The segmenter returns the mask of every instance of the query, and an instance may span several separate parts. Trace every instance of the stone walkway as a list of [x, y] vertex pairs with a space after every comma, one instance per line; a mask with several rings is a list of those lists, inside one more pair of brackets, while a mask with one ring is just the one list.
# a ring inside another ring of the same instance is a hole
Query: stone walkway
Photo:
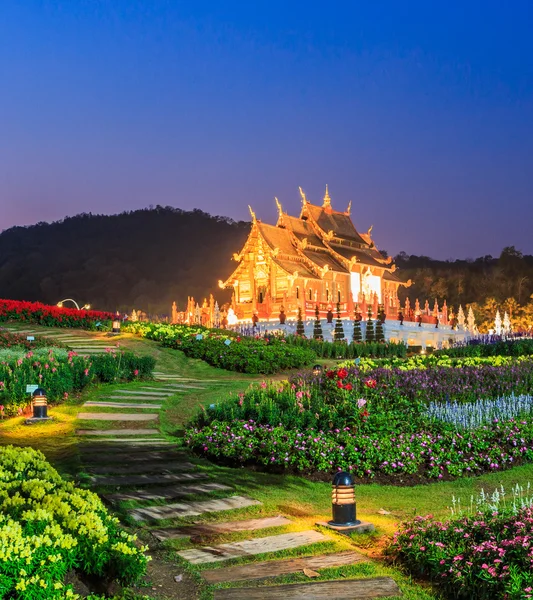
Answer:
[[[177, 551], [181, 558], [202, 568], [201, 573], [207, 583], [214, 585], [249, 582], [251, 586], [214, 589], [215, 599], [249, 600], [334, 599], [374, 598], [401, 595], [395, 581], [387, 577], [359, 580], [312, 581], [298, 584], [253, 587], [255, 582], [310, 569], [314, 570], [355, 564], [368, 559], [355, 552], [341, 552], [316, 555], [316, 544], [335, 540], [330, 534], [316, 529], [294, 530], [294, 524], [288, 516], [280, 515], [241, 518], [241, 512], [260, 507], [261, 502], [246, 495], [238, 494], [228, 485], [215, 480], [199, 468], [185, 451], [178, 449], [174, 442], [165, 440], [157, 428], [82, 429], [77, 432], [83, 439], [79, 446], [84, 469], [89, 474], [92, 487], [123, 515], [151, 533], [155, 544], [171, 544], [178, 540], [190, 547]], [[123, 420], [133, 424], [134, 420], [149, 418], [156, 425], [157, 414], [144, 412], [161, 405], [165, 399], [190, 387], [201, 388], [196, 382], [183, 385], [183, 379], [171, 376], [172, 383], [162, 387], [147, 385], [140, 388], [115, 390], [112, 396], [86, 403], [87, 412], [80, 412], [78, 418], [114, 421]], [[217, 538], [240, 531], [247, 539], [226, 543], [217, 543]], [[304, 557], [276, 559], [276, 554], [297, 550]], [[130, 409], [127, 412], [90, 412], [101, 407]], [[213, 522], [205, 516], [215, 514], [225, 515], [221, 521]], [[256, 562], [255, 557], [268, 555], [268, 562]], [[233, 559], [246, 562], [237, 566], [232, 564]], [[197, 516], [194, 523], [186, 523]], [[121, 502], [131, 503], [122, 507]]]
[[62, 330], [57, 329], [50, 331], [41, 329], [29, 328], [20, 329], [11, 327], [6, 327], [9, 331], [29, 336], [39, 336], [48, 337], [64, 344], [70, 349], [81, 355], [86, 355], [105, 352], [117, 348], [117, 342], [112, 336], [106, 337], [102, 334], [91, 334], [71, 333], [68, 329]]

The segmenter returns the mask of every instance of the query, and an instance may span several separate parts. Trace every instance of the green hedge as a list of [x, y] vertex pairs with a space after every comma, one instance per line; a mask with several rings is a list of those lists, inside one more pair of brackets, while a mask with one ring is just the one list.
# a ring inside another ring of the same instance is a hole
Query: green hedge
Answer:
[[349, 359], [363, 357], [375, 358], [406, 357], [407, 353], [407, 346], [403, 343], [364, 342], [356, 343], [352, 342], [348, 343], [341, 341], [332, 342], [312, 339], [307, 339], [300, 336], [290, 335], [285, 338], [287, 343], [294, 346], [310, 349], [319, 357], [323, 358], [340, 359]]

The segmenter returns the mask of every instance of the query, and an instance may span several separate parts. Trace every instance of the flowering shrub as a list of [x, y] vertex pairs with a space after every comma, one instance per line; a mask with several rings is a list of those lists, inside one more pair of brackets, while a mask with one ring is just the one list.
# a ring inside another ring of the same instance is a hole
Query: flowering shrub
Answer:
[[165, 346], [181, 350], [189, 357], [201, 359], [215, 367], [238, 372], [271, 374], [288, 369], [299, 368], [312, 363], [315, 358], [315, 353], [308, 349], [287, 345], [284, 339], [270, 339], [241, 337], [233, 332], [222, 332], [218, 330], [211, 330], [197, 326], [139, 323], [128, 324], [126, 329], [147, 338], [159, 341]]
[[27, 352], [11, 349], [0, 351], [0, 401], [7, 415], [14, 415], [29, 403], [30, 397], [26, 390], [26, 385], [38, 385], [45, 389], [49, 401], [58, 402], [67, 398], [70, 393], [79, 391], [93, 381], [107, 382], [115, 380], [129, 380], [151, 377], [156, 361], [151, 357], [138, 357], [132, 353], [114, 350], [101, 354], [86, 356], [79, 356], [74, 352], [61, 349], [50, 349], [42, 348]]
[[135, 545], [136, 538], [121, 529], [117, 520], [109, 514], [96, 494], [76, 487], [62, 479], [46, 460], [42, 453], [32, 448], [0, 447], [0, 597], [21, 600], [56, 600], [76, 597], [71, 588], [64, 583], [67, 572], [75, 568], [85, 574], [111, 579], [118, 579], [125, 584], [135, 583], [144, 575], [148, 559], [144, 553], [148, 548]]
[[443, 522], [434, 520], [431, 516], [419, 517], [402, 525], [396, 534], [390, 550], [412, 573], [438, 582], [440, 590], [449, 598], [458, 598], [482, 600], [492, 600], [498, 598], [509, 600], [521, 600], [533, 597], [533, 572], [530, 567], [533, 562], [533, 508], [529, 506], [516, 510], [508, 508], [498, 512], [491, 507], [472, 516], [463, 516]]
[[186, 443], [198, 453], [212, 459], [235, 464], [256, 464], [271, 468], [281, 467], [307, 473], [331, 473], [341, 470], [346, 470], [361, 478], [370, 479], [386, 476], [387, 480], [400, 481], [406, 476], [411, 476], [411, 481], [430, 479], [449, 479], [501, 470], [522, 462], [533, 460], [533, 425], [526, 422], [509, 421], [473, 429], [468, 435], [449, 429], [438, 432], [425, 428], [412, 433], [384, 434], [380, 431], [364, 433], [355, 428], [319, 430], [311, 428], [301, 431], [280, 425], [275, 426], [240, 420], [236, 421], [214, 421], [209, 426], [189, 428], [186, 432]]
[[53, 327], [73, 327], [89, 329], [97, 329], [96, 323], [100, 322], [102, 330], [105, 326], [109, 327], [109, 322], [114, 318], [114, 313], [90, 310], [81, 310], [70, 308], [46, 305], [42, 303], [10, 300], [0, 300], [0, 322], [5, 321], [19, 321]]

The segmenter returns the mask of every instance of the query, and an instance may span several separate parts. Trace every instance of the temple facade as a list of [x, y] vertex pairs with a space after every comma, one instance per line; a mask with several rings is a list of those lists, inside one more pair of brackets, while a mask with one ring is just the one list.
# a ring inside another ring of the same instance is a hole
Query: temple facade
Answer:
[[233, 288], [232, 307], [239, 320], [279, 321], [281, 315], [294, 320], [300, 307], [304, 319], [314, 316], [317, 305], [321, 318], [340, 307], [341, 318], [351, 318], [360, 313], [364, 318], [371, 312], [375, 318], [381, 306], [389, 320], [397, 318], [399, 312], [398, 287], [406, 284], [396, 274], [392, 259], [381, 254], [371, 237], [371, 228], [365, 233], [358, 232], [351, 219], [351, 204], [342, 212], [333, 209], [327, 186], [321, 206], [310, 203], [300, 187], [302, 206], [299, 218], [285, 214], [277, 198], [278, 218], [276, 225], [266, 224], [257, 219], [251, 208], [252, 224], [250, 233], [241, 251], [233, 256], [238, 265], [226, 282], [219, 281], [220, 288]]

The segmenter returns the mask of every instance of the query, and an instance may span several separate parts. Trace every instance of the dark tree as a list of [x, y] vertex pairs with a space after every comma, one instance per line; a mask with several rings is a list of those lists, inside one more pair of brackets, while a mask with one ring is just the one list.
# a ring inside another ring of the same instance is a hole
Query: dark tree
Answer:
[[345, 337], [343, 325], [340, 315], [340, 304], [338, 301], [337, 306], [337, 317], [335, 325], [334, 334], [334, 340], [337, 341], [343, 341]]
[[323, 340], [323, 334], [322, 330], [320, 317], [318, 304], [316, 305], [315, 314], [315, 319], [313, 333], [313, 338], [319, 340]]

